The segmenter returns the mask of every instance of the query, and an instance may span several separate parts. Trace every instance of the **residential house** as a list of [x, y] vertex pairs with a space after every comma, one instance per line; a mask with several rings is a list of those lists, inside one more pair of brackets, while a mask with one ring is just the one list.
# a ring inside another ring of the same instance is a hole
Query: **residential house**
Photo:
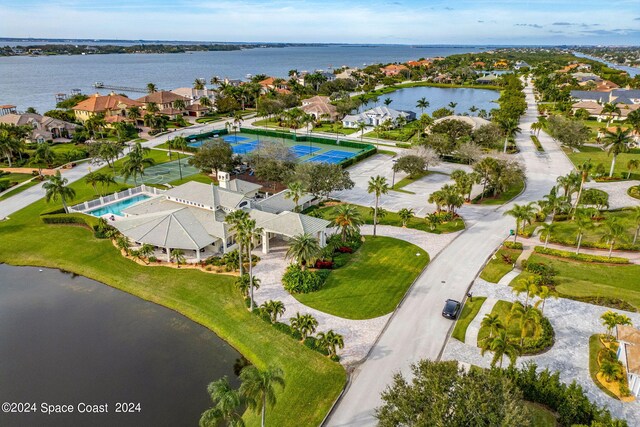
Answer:
[[262, 88], [262, 93], [268, 93], [270, 90], [274, 90], [280, 93], [291, 93], [286, 81], [283, 79], [277, 79], [273, 77], [269, 77], [259, 82]]
[[[261, 200], [256, 197], [260, 185], [238, 180], [230, 180], [228, 172], [219, 172], [218, 177], [221, 186], [205, 184], [192, 181], [165, 191], [159, 195], [133, 205], [122, 211], [124, 218], [114, 218], [111, 224], [132, 241], [139, 245], [147, 243], [165, 251], [168, 259], [172, 249], [181, 249], [198, 261], [207, 256], [224, 254], [237, 249], [235, 233], [226, 221], [226, 216], [233, 211], [244, 210], [255, 221], [257, 226], [263, 229], [262, 235], [255, 243], [262, 246], [263, 253], [269, 253], [270, 243], [275, 237], [287, 240], [295, 236], [306, 233], [313, 235], [322, 247], [326, 245], [326, 234], [329, 221], [293, 212], [288, 208], [293, 209], [293, 202], [286, 199], [284, 192]], [[308, 196], [299, 201], [308, 205], [310, 201]]]
[[494, 61], [493, 67], [497, 69], [506, 69], [509, 67], [509, 63], [505, 60], [499, 60], [495, 62]]
[[77, 125], [75, 124], [34, 113], [29, 113], [17, 114], [11, 113], [0, 116], [0, 123], [8, 124], [16, 126], [20, 126], [27, 125], [33, 128], [27, 139], [28, 142], [42, 142], [55, 140], [61, 138], [67, 139], [72, 137]]
[[302, 100], [302, 105], [301, 109], [306, 113], [312, 115], [317, 120], [325, 120], [333, 122], [337, 120], [339, 116], [337, 109], [330, 101], [329, 97], [325, 96], [315, 96], [310, 98]]
[[180, 101], [184, 102], [185, 106], [190, 104], [190, 100], [187, 98], [170, 91], [158, 91], [145, 95], [137, 100], [147, 106], [152, 103], [156, 104], [160, 113], [171, 117], [172, 118], [183, 115], [184, 110], [175, 108], [175, 102]]
[[432, 65], [432, 62], [429, 60], [425, 59], [417, 61], [407, 61], [406, 65], [412, 68], [421, 67], [429, 68]]
[[16, 106], [7, 104], [8, 105], [0, 105], [0, 117], [1, 115], [10, 114], [15, 114], [17, 113]]
[[476, 61], [471, 64], [471, 67], [475, 69], [482, 69], [486, 68], [486, 63], [482, 61]]
[[519, 60], [518, 62], [517, 60], [513, 68], [516, 70], [519, 70], [523, 68], [531, 68], [531, 66], [527, 63], [524, 61]]
[[409, 111], [395, 110], [385, 106], [379, 106], [358, 114], [350, 115], [346, 115], [342, 120], [343, 127], [348, 128], [356, 128], [359, 122], [363, 122], [369, 126], [378, 126], [384, 123], [389, 123], [395, 128], [398, 118], [402, 117], [407, 121], [415, 120], [416, 116], [415, 112]]
[[574, 71], [585, 71], [589, 72], [591, 70], [591, 66], [589, 64], [579, 63], [575, 62], [571, 63], [556, 72], [563, 73], [568, 73]]
[[[128, 109], [132, 107], [144, 107], [144, 103], [116, 94], [112, 92], [108, 95], [101, 95], [97, 93], [82, 101], [75, 105], [72, 109], [77, 120], [84, 122], [90, 118], [100, 114], [104, 115], [106, 121], [113, 121], [126, 119]], [[115, 119], [115, 117], [120, 117], [120, 119]]]
[[336, 73], [336, 78], [339, 79], [348, 79], [352, 78], [352, 74], [360, 70], [357, 68], [348, 68], [344, 67], [337, 75]]
[[408, 70], [408, 67], [402, 64], [391, 64], [384, 67], [380, 68], [380, 70], [385, 76], [389, 77], [393, 77], [398, 75], [403, 70]]
[[186, 105], [193, 105], [198, 101], [203, 98], [208, 98], [213, 106], [215, 103], [216, 91], [208, 89], [195, 89], [191, 87], [174, 88], [171, 92], [177, 95], [181, 96], [185, 98], [189, 101]]
[[476, 83], [482, 84], [486, 84], [491, 85], [496, 83], [499, 78], [499, 76], [495, 74], [489, 74], [484, 76], [483, 76], [476, 79]]
[[627, 375], [628, 385], [632, 395], [636, 397], [640, 397], [640, 331], [632, 326], [628, 325], [618, 325], [616, 328], [616, 333], [619, 344], [617, 352], [617, 357], [624, 367]]
[[602, 81], [602, 78], [595, 74], [590, 72], [576, 72], [571, 74], [573, 78], [577, 80], [579, 83], [582, 82], [586, 82], [591, 81], [598, 82]]
[[591, 116], [596, 117], [599, 121], [604, 120], [609, 120], [609, 114], [602, 115], [602, 105], [608, 103], [615, 103], [622, 113], [613, 117], [614, 120], [624, 120], [631, 111], [640, 110], [640, 90], [636, 89], [632, 90], [628, 89], [612, 89], [611, 91], [605, 92], [575, 90], [570, 92], [572, 98], [575, 102], [572, 106], [572, 111], [575, 113], [578, 109], [583, 108], [590, 112]]

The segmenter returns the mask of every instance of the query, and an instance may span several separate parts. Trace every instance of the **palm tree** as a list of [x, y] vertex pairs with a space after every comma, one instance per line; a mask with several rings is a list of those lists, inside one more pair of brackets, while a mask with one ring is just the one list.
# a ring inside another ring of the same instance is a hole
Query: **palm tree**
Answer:
[[414, 217], [414, 210], [409, 208], [402, 208], [402, 209], [398, 211], [398, 215], [402, 221], [402, 227], [406, 229], [407, 223], [410, 219]]
[[253, 263], [251, 252], [253, 250], [255, 241], [263, 236], [263, 229], [256, 226], [256, 220], [247, 218], [242, 220], [240, 225], [241, 233], [241, 238], [244, 238], [244, 245], [247, 250], [247, 258], [249, 263], [250, 309], [253, 312], [254, 304], [254, 295], [253, 297], [254, 286], [253, 282], [254, 278], [252, 273]]
[[530, 128], [532, 132], [533, 132], [537, 135], [539, 135], [540, 131], [544, 128], [544, 124], [543, 123], [538, 121], [531, 124]]
[[361, 141], [363, 140], [364, 132], [364, 131], [367, 127], [367, 124], [363, 121], [359, 121], [357, 122], [356, 123], [356, 128], [359, 133], [360, 131], [360, 135]]
[[259, 289], [261, 283], [260, 279], [256, 277], [250, 278], [248, 274], [244, 274], [238, 277], [235, 282], [236, 287], [239, 289], [245, 299], [249, 297], [249, 292], [251, 285], [255, 290]]
[[476, 105], [471, 105], [473, 106], [469, 107], [469, 111], [472, 113], [474, 113], [478, 111], [478, 107], [474, 106]]
[[575, 211], [580, 201], [583, 189], [585, 183], [588, 179], [590, 173], [594, 166], [591, 161], [591, 159], [588, 159], [577, 166], [576, 168], [580, 174], [581, 182], [580, 180], [580, 185], [578, 193], [573, 209], [573, 215], [572, 220], [575, 216]]
[[198, 78], [197, 78], [194, 80], [193, 87], [195, 90], [201, 90], [205, 89], [205, 80]]
[[613, 102], [615, 103], [606, 103], [604, 104], [602, 109], [601, 114], [607, 114], [609, 117], [607, 122], [607, 126], [609, 126], [613, 116], [617, 114], [619, 117], [621, 114], [621, 110], [618, 106], [617, 103]]
[[612, 333], [614, 328], [619, 325], [631, 325], [631, 319], [625, 315], [619, 314], [610, 310], [601, 315], [601, 319], [603, 324], [607, 329], [607, 333], [609, 337], [613, 337]]
[[506, 152], [509, 138], [515, 138], [516, 134], [521, 132], [521, 128], [518, 125], [518, 120], [513, 118], [508, 118], [500, 121], [497, 123], [505, 135], [505, 139], [503, 152], [507, 153]]
[[537, 308], [541, 304], [541, 314], [545, 313], [544, 312], [545, 303], [548, 298], [552, 297], [558, 299], [558, 293], [553, 290], [550, 287], [542, 285], [536, 295], [540, 300], [536, 302], [534, 306]]
[[133, 120], [135, 124], [140, 117], [141, 117], [141, 113], [139, 107], [135, 106], [130, 106], [127, 112], [127, 117], [132, 120]]
[[168, 143], [169, 148], [175, 149], [177, 153], [178, 158], [179, 172], [180, 178], [182, 181], [183, 177], [181, 167], [181, 163], [180, 152], [184, 152], [187, 149], [188, 143], [185, 137], [181, 136], [178, 136], [174, 138], [169, 140]]
[[149, 94], [153, 93], [157, 91], [157, 86], [153, 83], [147, 83], [146, 87], [147, 91]]
[[302, 270], [304, 271], [308, 262], [312, 262], [317, 257], [320, 252], [320, 246], [317, 238], [308, 233], [304, 233], [293, 237], [289, 243], [289, 247], [286, 253], [286, 258], [291, 258], [296, 260], [300, 265]]
[[540, 313], [536, 308], [522, 305], [522, 303], [518, 301], [513, 303], [509, 316], [509, 319], [520, 319], [520, 346], [524, 344], [524, 339], [531, 331], [531, 335], [534, 335], [540, 323]]
[[534, 297], [538, 293], [539, 289], [534, 276], [530, 276], [528, 277], [519, 279], [516, 283], [512, 285], [512, 289], [518, 296], [522, 293], [526, 294], [525, 295], [525, 301], [524, 306], [529, 307], [528, 303], [530, 298]]
[[567, 200], [570, 204], [572, 201], [572, 194], [578, 190], [581, 177], [576, 173], [572, 172], [566, 175], [558, 177], [556, 181], [563, 190], [563, 194], [566, 198], [567, 196]]
[[58, 170], [55, 175], [48, 178], [48, 181], [43, 184], [43, 188], [46, 192], [45, 197], [46, 202], [61, 200], [65, 213], [68, 213], [67, 201], [72, 199], [77, 195], [74, 189], [68, 186], [68, 179], [62, 177], [60, 171]]
[[611, 381], [615, 380], [621, 376], [623, 372], [622, 366], [619, 361], [604, 360], [600, 368], [600, 372], [607, 382], [611, 382]]
[[430, 104], [424, 96], [417, 101], [416, 106], [418, 108], [420, 108], [422, 116], [424, 114], [424, 110], [429, 107]]
[[328, 351], [328, 356], [331, 357], [336, 356], [336, 347], [341, 349], [344, 347], [344, 343], [343, 336], [334, 332], [333, 330], [330, 330], [325, 333], [322, 332], [318, 334], [318, 340], [320, 345]]
[[334, 217], [331, 223], [331, 226], [340, 228], [341, 239], [343, 243], [347, 241], [347, 238], [354, 238], [360, 234], [360, 227], [363, 223], [363, 220], [359, 210], [356, 206], [348, 204], [342, 204], [344, 205], [339, 205], [334, 208]]
[[261, 426], [264, 427], [266, 419], [266, 409], [267, 405], [274, 406], [276, 403], [275, 386], [279, 386], [284, 390], [285, 384], [283, 371], [278, 368], [267, 369], [263, 371], [258, 369], [256, 366], [251, 365], [244, 368], [240, 374], [241, 385], [239, 390], [241, 395], [246, 399], [249, 406], [257, 411], [261, 412]]
[[492, 351], [494, 355], [490, 365], [494, 367], [499, 360], [499, 367], [502, 368], [503, 358], [505, 355], [509, 357], [511, 366], [515, 365], [517, 358], [519, 355], [520, 349], [517, 345], [512, 343], [507, 334], [507, 331], [503, 329], [499, 331], [497, 335], [482, 348], [481, 353], [483, 356], [488, 351]]
[[154, 252], [154, 246], [150, 244], [144, 243], [138, 250], [138, 254], [142, 257], [148, 258], [147, 259], [147, 265], [148, 263], [148, 259]]
[[30, 160], [30, 163], [37, 164], [38, 172], [41, 178], [42, 176], [42, 164], [48, 167], [55, 161], [55, 155], [49, 144], [45, 142], [37, 143], [37, 147], [33, 155]]
[[610, 245], [608, 256], [610, 259], [612, 255], [613, 248], [617, 240], [621, 239], [626, 233], [625, 226], [621, 225], [616, 217], [611, 217], [606, 220], [604, 224], [605, 228], [604, 232], [600, 240], [607, 243]]
[[178, 99], [173, 102], [172, 107], [177, 110], [185, 110], [186, 108], [186, 104], [184, 100], [182, 99]]
[[522, 205], [514, 204], [510, 210], [505, 211], [503, 215], [508, 215], [514, 217], [516, 221], [516, 227], [514, 235], [514, 244], [517, 240], [517, 236], [520, 230], [521, 224], [528, 222], [535, 217], [535, 210], [534, 205], [532, 202], [526, 205]]
[[285, 199], [292, 199], [295, 205], [294, 209], [295, 213], [299, 211], [299, 206], [298, 204], [300, 199], [305, 193], [305, 188], [303, 183], [299, 181], [295, 181], [288, 185], [288, 191], [285, 195]]
[[635, 245], [637, 241], [638, 237], [640, 233], [640, 206], [635, 206], [632, 210], [630, 217], [630, 219], [632, 222], [636, 227], [634, 234], [633, 243], [631, 244]]
[[585, 231], [593, 226], [593, 222], [590, 215], [586, 211], [582, 211], [578, 210], [575, 217], [574, 222], [577, 230], [577, 245], [576, 254], [579, 254], [579, 252], [583, 236]]
[[125, 235], [121, 235], [116, 238], [116, 245], [120, 251], [125, 251], [123, 252], [127, 255], [130, 253], [131, 243], [128, 237], [124, 236]]
[[99, 173], [98, 176], [99, 181], [98, 181], [101, 185], [101, 190], [102, 188], [101, 194], [104, 194], [106, 188], [107, 188], [111, 185], [115, 185], [116, 181], [113, 175], [106, 173]]
[[283, 315], [285, 311], [285, 305], [280, 301], [274, 300], [270, 300], [265, 302], [260, 306], [262, 310], [269, 315], [272, 323], [276, 323], [278, 317]]
[[369, 194], [374, 193], [375, 197], [375, 205], [373, 219], [373, 236], [376, 237], [376, 232], [378, 216], [378, 206], [381, 195], [387, 194], [390, 188], [385, 177], [378, 175], [375, 177], [371, 177], [368, 183], [368, 190], [367, 190]]
[[457, 103], [452, 101], [451, 103], [450, 101], [448, 105], [455, 113], [455, 109], [457, 105]]
[[225, 220], [230, 226], [231, 224], [230, 231], [235, 233], [235, 239], [238, 245], [239, 259], [239, 268], [240, 276], [243, 276], [244, 272], [242, 258], [243, 246], [244, 238], [246, 233], [243, 227], [244, 220], [248, 219], [249, 215], [246, 211], [240, 210], [236, 210], [226, 215]]
[[242, 418], [241, 408], [246, 402], [238, 390], [232, 389], [226, 376], [218, 380], [210, 383], [207, 387], [207, 391], [214, 405], [213, 407], [205, 411], [202, 415], [199, 422], [199, 427], [216, 427], [223, 423], [229, 426], [236, 427], [244, 427], [244, 422]]
[[558, 225], [559, 224], [551, 222], [549, 223], [543, 223], [541, 227], [543, 231], [545, 234], [545, 241], [544, 246], [545, 250], [548, 246], [548, 243], [552, 233], [557, 229]]
[[212, 106], [212, 101], [206, 96], [202, 96], [204, 97], [200, 97], [198, 101], [200, 105], [204, 107], [209, 108]]
[[144, 176], [144, 170], [145, 166], [152, 166], [155, 162], [151, 157], [146, 157], [144, 156], [150, 152], [150, 148], [143, 147], [138, 141], [131, 150], [127, 158], [122, 165], [122, 172], [125, 183], [129, 177], [133, 176], [135, 185], [137, 185], [137, 176]]
[[304, 342], [307, 337], [311, 334], [315, 332], [318, 325], [318, 321], [311, 315], [309, 314], [302, 315], [298, 312], [295, 317], [291, 318], [290, 321], [292, 329], [293, 329], [299, 332], [302, 338], [301, 341]]
[[388, 98], [385, 98], [383, 102], [385, 106], [389, 106], [393, 101], [391, 98], [387, 97]]
[[626, 167], [628, 171], [627, 175], [627, 179], [630, 179], [631, 171], [634, 170], [638, 170], [640, 167], [640, 159], [630, 159], [627, 163]]
[[178, 268], [180, 268], [180, 265], [185, 263], [186, 261], [185, 254], [184, 256], [184, 251], [180, 249], [172, 249], [170, 253], [170, 260], [176, 262]]
[[616, 131], [612, 132], [608, 130], [605, 131], [605, 135], [603, 138], [603, 144], [607, 151], [608, 155], [613, 154], [609, 177], [613, 176], [617, 155], [621, 153], [625, 153], [629, 151], [629, 145], [632, 141], [630, 129], [623, 130], [619, 127], [617, 127]]
[[488, 313], [484, 317], [481, 323], [481, 327], [486, 327], [489, 331], [489, 335], [488, 339], [491, 340], [497, 333], [505, 328], [503, 323], [500, 318], [499, 314], [495, 314]]

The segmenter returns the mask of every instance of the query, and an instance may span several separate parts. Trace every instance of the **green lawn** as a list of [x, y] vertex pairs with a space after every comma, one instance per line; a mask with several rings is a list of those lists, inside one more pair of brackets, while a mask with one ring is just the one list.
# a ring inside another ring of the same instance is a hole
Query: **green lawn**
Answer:
[[452, 333], [452, 337], [464, 343], [467, 329], [469, 325], [477, 315], [481, 307], [485, 301], [487, 297], [474, 297], [471, 299], [467, 299], [460, 315], [456, 322], [454, 329]]
[[10, 173], [6, 175], [0, 175], [0, 180], [7, 180], [11, 182], [21, 183], [30, 179], [34, 177], [32, 174], [14, 173]]
[[[556, 286], [556, 291], [563, 297], [581, 300], [586, 300], [595, 304], [607, 305], [607, 299], [618, 299], [630, 304], [637, 309], [640, 309], [640, 290], [638, 279], [640, 275], [640, 265], [604, 265], [556, 258], [534, 253], [529, 259], [530, 262], [543, 262], [553, 267], [559, 273], [555, 276]], [[529, 277], [531, 273], [524, 272], [514, 279], [513, 283], [523, 277]]]
[[[479, 276], [485, 280], [492, 283], [498, 283], [501, 278], [513, 269], [513, 265], [522, 252], [522, 249], [511, 249], [502, 246], [495, 254], [487, 264]], [[504, 258], [507, 257], [512, 261], [510, 263], [508, 259]]]
[[[413, 177], [408, 176], [396, 182], [392, 189], [398, 191], [404, 187], [417, 181], [426, 176], [433, 174], [444, 174], [440, 172], [430, 171], [425, 171]], [[408, 193], [415, 194], [415, 193], [407, 191]]]
[[[446, 223], [438, 224], [433, 231], [423, 218], [415, 217], [408, 221], [407, 228], [415, 229], [431, 233], [439, 234], [459, 231], [465, 228], [464, 221], [460, 218], [454, 220]], [[388, 225], [402, 227], [402, 221], [398, 214], [394, 212], [388, 212], [383, 218], [379, 218], [378, 224], [383, 225]], [[333, 220], [334, 206], [326, 206], [322, 207], [314, 206], [304, 211], [308, 213], [315, 210], [319, 211], [323, 218], [329, 220]], [[373, 224], [373, 216], [369, 207], [355, 205], [366, 224]]]
[[487, 197], [485, 196], [481, 201], [478, 195], [473, 201], [474, 204], [491, 205], [500, 205], [508, 202], [512, 199], [519, 195], [524, 189], [525, 184], [524, 181], [520, 181], [512, 186], [506, 191], [500, 194], [495, 197], [491, 196]]
[[525, 401], [525, 405], [531, 415], [530, 422], [530, 427], [553, 427], [558, 426], [556, 416], [552, 411], [548, 409], [544, 406], [536, 403]]
[[[234, 279], [230, 276], [210, 274], [194, 270], [180, 270], [162, 267], [145, 267], [123, 258], [109, 241], [96, 239], [89, 230], [79, 227], [43, 224], [39, 217], [40, 212], [58, 207], [40, 201], [12, 215], [11, 219], [0, 223], [0, 262], [16, 265], [28, 265], [58, 268], [91, 278], [149, 301], [165, 306], [178, 312], [210, 329], [238, 350], [253, 363], [262, 368], [278, 366], [285, 372], [286, 389], [277, 393], [278, 404], [267, 412], [267, 425], [278, 426], [319, 425], [345, 384], [346, 375], [342, 366], [307, 348], [247, 311], [243, 301], [233, 284]], [[78, 193], [75, 202], [93, 197], [93, 191], [80, 181], [72, 185]], [[259, 417], [252, 412], [244, 415], [248, 426], [260, 425]], [[117, 184], [107, 190], [114, 191], [122, 186]], [[295, 408], [295, 417], [291, 417], [291, 408]]]
[[[582, 147], [578, 153], [568, 150], [565, 151], [572, 162], [576, 165], [578, 165], [590, 159], [595, 166], [601, 163], [605, 166], [606, 176], [608, 176], [612, 160], [612, 156], [608, 155], [606, 151], [596, 147]], [[626, 166], [629, 160], [634, 159], [640, 160], [640, 149], [633, 149], [628, 153], [622, 153], [617, 156], [616, 163], [614, 171], [614, 175], [626, 179], [628, 170]], [[631, 179], [640, 179], [640, 170], [636, 170], [631, 173]]]
[[379, 138], [389, 140], [404, 142], [406, 142], [412, 139], [417, 135], [420, 130], [420, 121], [413, 121], [408, 123], [401, 127], [382, 132], [378, 133], [374, 130], [370, 131], [364, 135], [367, 137], [377, 139]]
[[185, 183], [188, 182], [194, 181], [207, 184], [211, 184], [213, 182], [211, 178], [207, 175], [202, 173], [198, 173], [198, 174], [193, 175], [176, 180], [169, 183], [169, 184], [173, 186], [177, 186]]
[[14, 188], [1, 196], [0, 197], [0, 201], [6, 200], [10, 197], [20, 193], [23, 191], [40, 183], [41, 182], [37, 180], [33, 180], [33, 181], [27, 183], [16, 188]]
[[[333, 124], [324, 123], [319, 126], [313, 128], [313, 132], [324, 132], [329, 133], [336, 134], [336, 130]], [[349, 135], [358, 131], [354, 128], [345, 128], [339, 125], [337, 131], [340, 134], [345, 135]]]
[[[633, 240], [637, 225], [632, 222], [630, 210], [622, 210], [620, 211], [602, 212], [605, 218], [615, 217], [626, 230], [625, 236], [614, 245], [614, 248], [627, 249], [631, 249]], [[557, 221], [557, 226], [551, 235], [549, 241], [566, 245], [577, 246], [577, 228], [574, 221]], [[608, 249], [609, 245], [605, 242], [600, 241], [605, 230], [604, 221], [593, 222], [593, 227], [584, 231], [582, 242], [582, 247], [598, 247], [604, 249]], [[545, 233], [541, 233], [540, 240], [544, 241]], [[637, 242], [637, 246], [640, 246], [640, 242]]]
[[598, 388], [611, 397], [617, 400], [619, 400], [617, 396], [606, 388], [597, 378], [597, 373], [599, 372], [600, 368], [598, 361], [599, 352], [605, 348], [600, 339], [601, 334], [595, 334], [590, 336], [589, 341], [589, 369], [591, 378]]
[[392, 312], [405, 294], [407, 290], [429, 261], [429, 256], [425, 251], [410, 243], [400, 240], [387, 237], [365, 236], [366, 240], [354, 255], [350, 256], [345, 265], [331, 272], [324, 285], [319, 291], [306, 294], [294, 294], [295, 298], [305, 305], [330, 314], [349, 319], [368, 319], [378, 317]]

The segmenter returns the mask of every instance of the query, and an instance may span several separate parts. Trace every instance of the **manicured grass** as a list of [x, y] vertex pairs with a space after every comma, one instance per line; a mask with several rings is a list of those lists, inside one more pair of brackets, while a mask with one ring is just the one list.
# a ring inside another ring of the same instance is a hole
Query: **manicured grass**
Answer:
[[543, 152], [544, 150], [537, 136], [533, 135], [531, 135], [531, 139], [534, 144], [536, 147], [537, 151]]
[[[319, 425], [343, 387], [346, 379], [345, 371], [340, 365], [307, 348], [248, 312], [231, 276], [216, 275], [193, 270], [180, 270], [162, 267], [145, 267], [123, 258], [109, 241], [96, 239], [89, 230], [79, 227], [43, 224], [39, 217], [40, 212], [58, 207], [40, 201], [12, 215], [10, 220], [0, 223], [0, 261], [15, 265], [29, 265], [59, 268], [88, 277], [176, 311], [212, 330], [260, 368], [277, 367], [283, 368], [286, 386], [283, 392], [277, 391], [277, 404], [267, 411], [267, 425], [279, 426]], [[77, 190], [77, 198], [72, 203], [93, 197], [93, 191], [80, 181], [71, 186]], [[252, 412], [244, 415], [248, 426], [259, 426], [259, 416]], [[291, 408], [295, 408], [295, 417], [291, 416]], [[119, 185], [108, 190], [118, 190]]]
[[324, 285], [319, 291], [306, 294], [294, 294], [295, 298], [303, 304], [324, 312], [348, 319], [370, 319], [390, 313], [394, 310], [413, 282], [422, 271], [429, 261], [429, 256], [425, 251], [410, 243], [393, 238], [365, 236], [366, 241], [348, 260], [345, 265], [331, 272]]
[[[336, 134], [336, 130], [333, 124], [324, 123], [320, 126], [314, 127], [313, 132], [322, 132]], [[340, 125], [337, 131], [339, 134], [348, 135], [355, 133], [358, 130], [354, 128], [345, 128]]]
[[378, 155], [379, 154], [390, 155], [388, 156], [396, 157], [398, 153], [394, 152], [396, 151], [384, 150], [377, 150]]
[[456, 322], [454, 329], [452, 333], [452, 337], [464, 343], [467, 329], [469, 325], [475, 318], [486, 299], [486, 297], [474, 297], [470, 299], [467, 299], [460, 315]]
[[525, 406], [528, 410], [531, 416], [530, 421], [530, 427], [554, 427], [558, 426], [556, 416], [552, 411], [548, 409], [544, 406], [536, 403], [525, 401]]
[[194, 181], [207, 184], [211, 184], [213, 182], [211, 178], [207, 175], [202, 173], [198, 173], [198, 174], [193, 175], [176, 180], [169, 183], [170, 185], [177, 186], [185, 183], [188, 182]]
[[[640, 290], [638, 279], [640, 275], [640, 265], [604, 265], [596, 263], [588, 263], [570, 260], [560, 259], [533, 253], [528, 262], [543, 262], [553, 267], [559, 273], [554, 277], [556, 284], [556, 291], [563, 297], [581, 300], [586, 299], [593, 303], [598, 304], [597, 298], [605, 299], [619, 299], [627, 302], [636, 308], [640, 310]], [[513, 283], [523, 277], [528, 277], [532, 273], [524, 272], [515, 278]]]
[[33, 181], [27, 183], [11, 190], [1, 196], [0, 197], [0, 201], [6, 200], [10, 197], [20, 193], [23, 191], [40, 183], [41, 182], [37, 180], [33, 180]]
[[[595, 166], [601, 163], [605, 166], [606, 176], [608, 176], [612, 160], [612, 156], [608, 155], [607, 152], [595, 147], [582, 147], [578, 153], [568, 150], [566, 151], [569, 158], [576, 166], [590, 159]], [[634, 159], [640, 159], [640, 149], [633, 149], [628, 153], [623, 153], [618, 155], [616, 159], [616, 164], [614, 170], [614, 176], [620, 177], [626, 179], [628, 170], [626, 166], [629, 160]], [[631, 179], [640, 179], [640, 171], [636, 170], [631, 172]]]
[[520, 181], [512, 186], [506, 191], [500, 194], [495, 197], [491, 196], [487, 197], [485, 196], [481, 201], [478, 195], [473, 201], [474, 204], [491, 205], [500, 205], [508, 202], [512, 199], [519, 195], [524, 189], [525, 181]]
[[600, 340], [601, 334], [595, 334], [590, 336], [589, 341], [589, 370], [592, 381], [596, 384], [596, 386], [606, 394], [615, 399], [619, 400], [617, 396], [609, 390], [598, 380], [597, 375], [600, 369], [600, 366], [598, 362], [598, 356], [601, 350], [605, 350], [605, 347]]
[[[613, 217], [617, 218], [620, 224], [625, 228], [626, 232], [622, 239], [618, 239], [613, 249], [632, 249], [632, 244], [637, 225], [632, 222], [630, 210], [619, 210], [621, 211], [602, 212], [604, 219]], [[577, 228], [574, 220], [554, 222], [557, 225], [550, 237], [549, 241], [566, 245], [577, 246]], [[605, 230], [604, 221], [598, 222], [593, 222], [593, 227], [584, 231], [581, 245], [584, 247], [598, 247], [604, 249], [610, 248], [606, 241], [602, 243], [601, 238]], [[640, 247], [640, 237], [635, 248]], [[543, 241], [545, 233], [541, 233], [541, 241]]]
[[[480, 277], [485, 280], [492, 283], [498, 283], [501, 278], [513, 269], [513, 265], [522, 252], [522, 249], [511, 249], [503, 246], [499, 249], [481, 272]], [[510, 258], [511, 262], [507, 262], [506, 257]]]
[[30, 179], [34, 177], [32, 174], [14, 173], [10, 173], [6, 175], [0, 175], [0, 180], [7, 180], [11, 182], [21, 183]]
[[[454, 220], [446, 223], [438, 224], [433, 231], [427, 223], [424, 218], [414, 217], [407, 222], [407, 228], [415, 229], [431, 233], [439, 234], [459, 231], [465, 228], [464, 222], [460, 217]], [[388, 212], [383, 218], [379, 218], [378, 225], [388, 225], [402, 227], [402, 221], [398, 214], [394, 212]], [[324, 206], [322, 207], [314, 206], [304, 211], [308, 213], [315, 210], [319, 211], [323, 219], [332, 220], [334, 216], [334, 206]], [[373, 215], [369, 207], [355, 205], [366, 224], [373, 224]]]
[[[440, 173], [440, 172], [425, 171], [413, 177], [408, 176], [396, 182], [392, 189], [397, 191], [408, 185], [413, 183], [428, 175]], [[414, 194], [416, 194], [412, 192], [408, 193]]]
[[417, 135], [420, 130], [420, 121], [412, 121], [401, 127], [382, 132], [378, 133], [374, 130], [370, 131], [364, 135], [367, 137], [376, 139], [378, 138], [395, 141], [406, 142], [412, 139]]

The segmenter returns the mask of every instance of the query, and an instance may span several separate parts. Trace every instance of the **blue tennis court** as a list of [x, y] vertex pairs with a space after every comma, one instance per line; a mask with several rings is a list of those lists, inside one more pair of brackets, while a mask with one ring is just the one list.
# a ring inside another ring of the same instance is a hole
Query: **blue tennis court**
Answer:
[[204, 140], [199, 140], [191, 143], [187, 144], [189, 147], [198, 148], [202, 146], [206, 141]]
[[321, 150], [321, 148], [302, 145], [295, 145], [291, 147], [290, 146], [291, 151], [295, 154], [296, 157], [301, 157], [312, 154], [316, 152]]
[[348, 158], [354, 157], [355, 153], [348, 152], [339, 150], [331, 150], [324, 153], [318, 154], [304, 162], [323, 162], [328, 163], [335, 164], [339, 163]]
[[241, 136], [233, 135], [228, 135], [223, 137], [223, 140], [229, 143], [241, 143], [241, 142], [249, 140], [251, 138]]
[[257, 141], [253, 141], [249, 143], [237, 144], [232, 146], [233, 153], [238, 154], [245, 154], [249, 153], [254, 150], [258, 147], [258, 143]]

